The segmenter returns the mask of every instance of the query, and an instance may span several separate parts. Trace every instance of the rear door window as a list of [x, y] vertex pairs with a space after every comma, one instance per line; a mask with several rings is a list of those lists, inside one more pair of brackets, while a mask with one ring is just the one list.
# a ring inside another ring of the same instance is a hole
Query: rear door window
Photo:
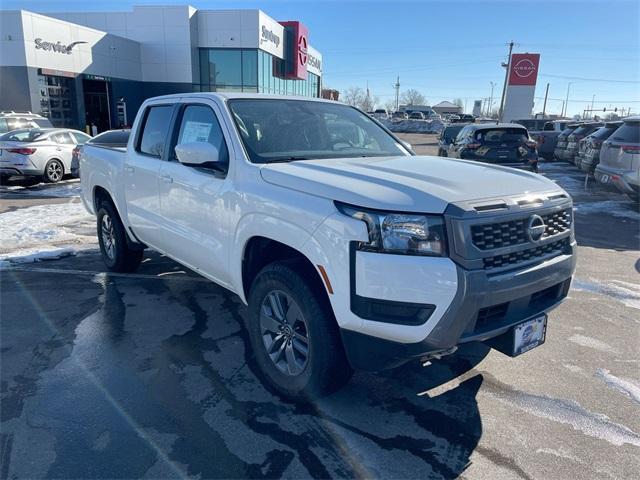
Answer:
[[74, 143], [82, 145], [84, 144], [92, 138], [88, 135], [84, 134], [80, 132], [70, 132], [70, 133], [76, 141]]
[[626, 122], [618, 128], [612, 136], [612, 140], [630, 143], [640, 143], [640, 122]]
[[56, 143], [68, 145], [69, 144], [75, 144], [74, 140], [69, 133], [65, 132], [60, 132], [51, 135], [51, 139], [53, 139]]
[[150, 107], [147, 109], [138, 146], [138, 151], [143, 154], [159, 158], [163, 157], [166, 141], [168, 136], [174, 105], [160, 105]]

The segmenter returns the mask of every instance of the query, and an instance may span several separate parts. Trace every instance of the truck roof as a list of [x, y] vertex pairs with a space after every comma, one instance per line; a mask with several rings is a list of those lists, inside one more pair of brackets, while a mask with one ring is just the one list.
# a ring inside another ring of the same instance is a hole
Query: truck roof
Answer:
[[154, 97], [148, 100], [165, 99], [175, 99], [187, 97], [194, 97], [219, 99], [223, 101], [233, 99], [267, 99], [290, 100], [298, 100], [319, 102], [328, 103], [342, 103], [337, 101], [313, 97], [307, 97], [292, 95], [280, 95], [261, 93], [222, 92], [190, 92], [186, 93], [179, 93]]

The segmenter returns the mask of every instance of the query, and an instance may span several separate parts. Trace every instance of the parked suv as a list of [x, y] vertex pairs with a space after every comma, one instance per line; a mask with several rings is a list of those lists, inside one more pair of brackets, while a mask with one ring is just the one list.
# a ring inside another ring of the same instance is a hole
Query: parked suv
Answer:
[[448, 151], [451, 145], [455, 140], [460, 131], [465, 127], [465, 124], [454, 124], [456, 125], [451, 125], [444, 128], [439, 137], [438, 151], [438, 155], [444, 157], [448, 156]]
[[553, 154], [556, 159], [562, 160], [566, 160], [566, 154], [567, 140], [570, 134], [578, 128], [582, 124], [578, 123], [574, 123], [569, 125], [558, 135], [557, 139]]
[[448, 153], [449, 157], [473, 160], [481, 162], [496, 164], [537, 172], [538, 164], [537, 144], [529, 136], [526, 128], [521, 125], [505, 123], [506, 124], [471, 124], [464, 127], [457, 136], [455, 141], [450, 147]]
[[600, 152], [600, 162], [595, 171], [595, 178], [602, 184], [613, 184], [635, 201], [640, 201], [640, 116], [634, 116], [623, 119], [623, 123], [602, 145]]
[[603, 123], [595, 122], [587, 123], [581, 125], [570, 134], [567, 138], [567, 145], [564, 154], [564, 159], [571, 163], [575, 163], [575, 157], [579, 154], [580, 143], [583, 139], [604, 125]]
[[603, 142], [609, 138], [623, 123], [622, 121], [615, 121], [613, 122], [607, 122], [601, 127], [583, 140], [585, 143], [584, 152], [580, 153], [576, 160], [576, 165], [583, 171], [591, 175], [594, 173], [596, 167], [599, 162], [600, 153]]
[[29, 112], [2, 111], [0, 114], [0, 134], [3, 134], [13, 130], [31, 128], [52, 128], [53, 126], [48, 118]]
[[45, 182], [54, 183], [59, 181], [66, 175], [71, 173], [72, 152], [76, 145], [83, 144], [91, 138], [88, 134], [75, 130], [50, 128], [52, 129], [36, 129], [14, 130], [0, 136], [0, 175], [4, 177], [17, 176], [40, 176]]

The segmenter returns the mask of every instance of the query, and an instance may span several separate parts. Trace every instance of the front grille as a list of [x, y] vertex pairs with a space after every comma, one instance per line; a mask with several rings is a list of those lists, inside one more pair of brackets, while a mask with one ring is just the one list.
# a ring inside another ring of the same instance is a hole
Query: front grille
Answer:
[[500, 322], [506, 315], [509, 304], [509, 302], [483, 308], [479, 310], [477, 315], [476, 322], [476, 330], [483, 330], [487, 327], [493, 325]]
[[[529, 242], [527, 231], [530, 216], [519, 219], [489, 224], [471, 226], [472, 243], [478, 248], [482, 250], [488, 250], [524, 244]], [[541, 216], [546, 226], [545, 231], [542, 238], [546, 238], [569, 230], [571, 225], [571, 209], [566, 209]]]
[[559, 254], [566, 250], [570, 245], [570, 238], [564, 238], [564, 239], [535, 247], [507, 254], [483, 258], [484, 270], [490, 270], [516, 264], [552, 254]]

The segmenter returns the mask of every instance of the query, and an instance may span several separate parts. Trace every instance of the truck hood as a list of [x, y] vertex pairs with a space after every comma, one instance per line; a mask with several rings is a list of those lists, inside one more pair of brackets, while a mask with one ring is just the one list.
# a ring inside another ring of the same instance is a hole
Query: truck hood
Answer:
[[555, 183], [539, 175], [524, 171], [469, 161], [430, 156], [399, 156], [397, 157], [355, 158], [294, 161], [287, 163], [265, 164], [261, 169], [261, 176], [267, 183], [358, 206], [375, 209], [435, 213], [442, 213], [450, 202], [503, 198], [512, 196], [561, 190]]

